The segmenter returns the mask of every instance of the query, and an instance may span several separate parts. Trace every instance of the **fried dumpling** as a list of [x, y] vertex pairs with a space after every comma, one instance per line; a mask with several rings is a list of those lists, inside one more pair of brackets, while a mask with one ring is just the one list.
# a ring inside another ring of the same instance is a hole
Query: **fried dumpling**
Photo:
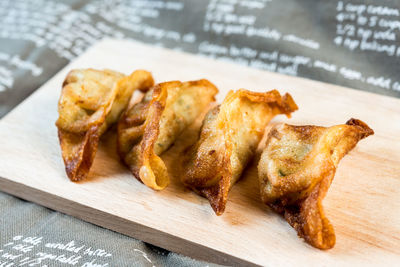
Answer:
[[186, 128], [193, 123], [198, 116], [205, 112], [211, 102], [215, 101], [215, 96], [219, 91], [209, 80], [201, 79], [203, 80], [184, 82], [174, 81], [161, 83], [153, 87], [144, 97], [141, 102], [136, 104], [122, 115], [118, 125], [118, 151], [120, 156], [124, 163], [128, 166], [135, 177], [149, 187], [155, 190], [162, 190], [168, 185], [170, 181], [166, 166], [163, 161], [159, 156], [171, 146], [182, 132]]
[[328, 249], [333, 247], [336, 239], [332, 225], [326, 217], [322, 205], [322, 201], [326, 194], [334, 177], [339, 161], [351, 150], [355, 147], [358, 141], [374, 133], [364, 122], [356, 119], [350, 119], [346, 124], [334, 126], [328, 128], [315, 126], [295, 126], [284, 124], [276, 125], [270, 132], [258, 166], [258, 171], [262, 201], [278, 212], [282, 214], [292, 227], [297, 231], [299, 236], [304, 238], [309, 244], [320, 249]]
[[63, 157], [68, 177], [73, 181], [78, 181], [84, 179], [88, 174], [96, 152], [100, 136], [106, 131], [109, 126], [118, 121], [120, 115], [126, 108], [134, 90], [138, 89], [144, 91], [153, 86], [154, 82], [152, 76], [149, 72], [142, 70], [135, 71], [131, 75], [127, 76], [121, 73], [109, 70], [79, 69], [71, 71], [67, 76], [64, 82], [61, 95], [58, 106], [59, 117], [56, 123]]
[[216, 214], [220, 215], [224, 212], [227, 200], [228, 192], [241, 175], [243, 170], [251, 159], [264, 133], [266, 126], [273, 117], [278, 114], [285, 114], [289, 117], [292, 111], [297, 110], [297, 106], [289, 94], [282, 96], [275, 90], [264, 93], [258, 93], [241, 89], [235, 92], [230, 91], [221, 105], [210, 110], [204, 119], [199, 139], [192, 147], [187, 150], [187, 159], [184, 164], [185, 170], [182, 179], [183, 183], [201, 195], [207, 198]]

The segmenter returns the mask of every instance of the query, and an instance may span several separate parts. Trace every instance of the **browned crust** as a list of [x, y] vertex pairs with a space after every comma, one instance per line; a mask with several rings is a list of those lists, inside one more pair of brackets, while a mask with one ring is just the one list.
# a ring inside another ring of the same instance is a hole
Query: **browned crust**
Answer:
[[[130, 116], [125, 112], [120, 119], [118, 125], [118, 135], [117, 150], [120, 157], [138, 181], [143, 182], [140, 178], [139, 172], [144, 160], [148, 159], [154, 155], [153, 148], [159, 134], [159, 128], [162, 112], [164, 111], [168, 94], [167, 90], [169, 86], [182, 84], [178, 81], [167, 82], [158, 84], [153, 87], [153, 95], [152, 100], [140, 107], [141, 112], [139, 112], [134, 116]], [[132, 127], [140, 127], [141, 134], [140, 139], [141, 143], [140, 148], [140, 160], [137, 164], [133, 164], [126, 157], [134, 145], [129, 148], [124, 147], [126, 146], [125, 141], [121, 140], [121, 132], [126, 129]]]
[[[186, 159], [183, 164], [186, 166], [191, 157], [196, 157], [195, 162], [191, 167], [186, 167], [185, 174], [183, 175], [182, 182], [194, 191], [208, 199], [216, 215], [221, 215], [225, 210], [228, 194], [232, 186], [232, 168], [230, 159], [232, 154], [232, 141], [229, 137], [229, 135], [225, 135], [225, 142], [223, 151], [217, 151], [213, 149], [197, 157], [198, 150], [203, 139], [207, 137], [209, 129], [206, 129], [203, 122], [201, 133], [197, 144], [187, 151]], [[275, 114], [284, 114], [290, 117], [291, 113], [298, 109], [298, 108], [291, 95], [287, 93], [282, 97], [278, 91], [274, 90], [262, 93], [249, 91], [244, 89], [241, 89], [235, 92], [230, 91], [223, 102], [230, 102], [237, 98], [246, 98], [255, 103], [268, 103], [273, 109]], [[221, 106], [219, 106], [208, 112], [217, 118]], [[218, 181], [214, 184], [210, 186], [205, 185], [212, 179], [215, 179], [218, 175]], [[228, 122], [223, 122], [224, 126], [228, 125]]]
[[238, 91], [234, 92], [231, 91], [227, 96], [225, 101], [230, 101], [231, 98], [246, 98], [253, 102], [266, 103], [270, 103], [268, 104], [273, 105], [279, 110], [279, 114], [284, 114], [290, 118], [292, 112], [299, 110], [297, 105], [290, 94], [286, 92], [282, 97], [278, 90], [275, 89], [267, 92], [255, 92], [244, 89], [239, 89]]
[[[199, 79], [201, 80], [186, 81], [185, 83], [189, 85], [190, 86], [203, 86], [208, 88], [212, 88], [214, 91], [218, 92], [218, 90], [216, 86], [213, 83], [206, 79]], [[215, 97], [213, 97], [213, 100], [215, 100]]]
[[[290, 194], [296, 193], [291, 189], [291, 176], [295, 175], [299, 176], [302, 172], [306, 172], [306, 169], [300, 171], [286, 176], [279, 186], [285, 193], [273, 202], [267, 201], [272, 198], [263, 196], [263, 188], [261, 192], [262, 199], [273, 209], [284, 216], [287, 221], [297, 232], [300, 237], [304, 238], [307, 243], [317, 248], [325, 250], [334, 247], [336, 240], [334, 229], [324, 212], [322, 201], [327, 193], [336, 171], [335, 163], [331, 160], [325, 160], [325, 162], [320, 162], [321, 165], [307, 165], [307, 168], [314, 168], [319, 171], [319, 176], [315, 185], [311, 185], [310, 188], [304, 189], [305, 194], [301, 193], [304, 197], [294, 202], [290, 200], [291, 198]], [[375, 133], [366, 123], [356, 119], [350, 119], [344, 126], [353, 126], [349, 127], [334, 126], [341, 131], [342, 136], [335, 136], [336, 140], [330, 145], [333, 145], [330, 150], [332, 152], [335, 147], [340, 147], [339, 155], [337, 161], [354, 148], [358, 141]], [[314, 126], [296, 126], [286, 125], [287, 129], [301, 135], [300, 139], [303, 140], [317, 139], [325, 133], [329, 128]], [[283, 133], [279, 133], [276, 126], [270, 132], [267, 142], [267, 148], [272, 138], [280, 139]], [[284, 184], [287, 179], [288, 183]], [[326, 153], [326, 149], [325, 151], [320, 153]], [[314, 143], [319, 141], [315, 140]]]
[[292, 205], [285, 205], [284, 202], [279, 201], [275, 203], [269, 204], [270, 207], [284, 216], [285, 220], [297, 231], [299, 237], [304, 238], [306, 242], [315, 247], [324, 250], [332, 248], [335, 244], [336, 238], [333, 227], [326, 216], [322, 205], [322, 201], [326, 194], [333, 179], [335, 173], [335, 169], [332, 169], [323, 174], [324, 178], [316, 185], [307, 198], [303, 199]]
[[[76, 125], [71, 120], [67, 126], [65, 121], [59, 121], [61, 117], [61, 112], [59, 119], [56, 123], [64, 163], [67, 175], [71, 181], [80, 181], [87, 177], [95, 156], [100, 138], [110, 125], [106, 124], [106, 117], [111, 112], [111, 108], [114, 100], [101, 107], [95, 112], [102, 112], [95, 121], [90, 122], [89, 117], [87, 123], [83, 121]], [[143, 70], [137, 70], [129, 76], [123, 76], [115, 82], [115, 86], [126, 87], [131, 83], [135, 86], [132, 92], [136, 89], [143, 91], [148, 90], [149, 86], [152, 86], [154, 82], [150, 73]], [[72, 75], [73, 71], [70, 71], [63, 82], [63, 88], [59, 106], [63, 111], [61, 100], [65, 92], [64, 88], [70, 84], [77, 82], [77, 78]], [[122, 99], [124, 97], [130, 98], [126, 91], [122, 92], [118, 91], [114, 97]], [[101, 72], [93, 69], [87, 69], [88, 71]], [[81, 100], [78, 99], [75, 105], [79, 104]], [[102, 71], [105, 72], [113, 72], [111, 71]]]
[[[163, 161], [154, 151], [154, 146], [157, 142], [160, 131], [160, 120], [165, 109], [167, 100], [169, 87], [188, 86], [202, 86], [215, 93], [210, 100], [215, 101], [215, 95], [218, 91], [214, 84], [205, 79], [198, 80], [182, 83], [178, 81], [173, 81], [161, 83], [153, 87], [153, 95], [151, 101], [138, 103], [129, 110], [124, 113], [118, 124], [118, 138], [117, 147], [118, 153], [123, 162], [128, 166], [135, 178], [155, 190], [162, 190], [169, 184], [169, 177], [166, 166]], [[134, 135], [125, 137], [125, 131], [134, 129]], [[134, 109], [138, 110], [133, 114], [127, 114]]]
[[[60, 142], [61, 149], [63, 154], [63, 159], [67, 175], [72, 181], [79, 181], [87, 177], [88, 174], [96, 153], [100, 136], [99, 127], [97, 126], [93, 126], [85, 133], [78, 134], [74, 133], [70, 133], [59, 129], [58, 134]], [[72, 155], [65, 153], [67, 149], [66, 146], [70, 146], [72, 143], [76, 143], [79, 142], [79, 147], [76, 154]]]
[[225, 158], [223, 165], [222, 171], [222, 175], [218, 183], [214, 186], [205, 188], [195, 189], [194, 190], [199, 192], [200, 194], [208, 199], [211, 206], [215, 213], [215, 214], [219, 216], [223, 214], [225, 210], [229, 192], [231, 187], [231, 180], [232, 174], [230, 161]]
[[374, 134], [374, 131], [364, 122], [360, 120], [354, 118], [350, 118], [346, 123], [346, 125], [349, 125], [357, 127], [359, 129], [358, 132], [360, 136], [360, 140]]

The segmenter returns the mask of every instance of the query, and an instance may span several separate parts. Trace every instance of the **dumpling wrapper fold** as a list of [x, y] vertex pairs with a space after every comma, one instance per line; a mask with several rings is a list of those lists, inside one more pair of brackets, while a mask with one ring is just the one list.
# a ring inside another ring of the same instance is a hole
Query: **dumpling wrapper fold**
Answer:
[[334, 177], [339, 161], [362, 139], [374, 133], [364, 122], [356, 119], [350, 119], [346, 124], [334, 126], [328, 128], [315, 126], [295, 126], [284, 124], [276, 125], [270, 132], [258, 166], [258, 170], [262, 201], [281, 214], [306, 242], [320, 249], [328, 249], [333, 247], [336, 239], [333, 227], [325, 215], [322, 205], [322, 201], [326, 194]]
[[298, 109], [290, 94], [286, 94], [282, 97], [276, 89], [262, 94], [241, 89], [237, 91], [230, 91], [221, 105], [210, 110], [204, 119], [200, 135], [197, 143], [187, 150], [184, 173], [182, 177], [182, 182], [199, 194], [207, 198], [216, 214], [220, 215], [224, 212], [229, 191], [234, 184], [240, 177], [243, 170], [251, 159], [264, 133], [266, 126], [273, 117], [279, 114], [285, 114], [289, 117], [292, 112]]
[[58, 130], [58, 134], [67, 175], [73, 181], [78, 181], [86, 178], [88, 174], [96, 153], [100, 137], [110, 126], [118, 121], [120, 115], [126, 108], [133, 92], [137, 89], [144, 91], [153, 86], [154, 82], [151, 73], [143, 70], [138, 70], [127, 76], [121, 73], [110, 70], [80, 69], [76, 69], [69, 72], [64, 82], [61, 95], [58, 106], [59, 117], [56, 123]]
[[203, 79], [201, 80], [185, 82], [174, 81], [161, 83], [153, 87], [144, 97], [141, 102], [136, 104], [122, 115], [118, 125], [118, 152], [123, 162], [128, 166], [135, 177], [149, 187], [155, 190], [162, 190], [169, 184], [170, 180], [168, 172], [164, 162], [159, 156], [171, 146], [182, 132], [197, 119], [198, 116], [205, 112], [211, 102], [215, 101], [215, 96], [219, 90], [208, 80]]

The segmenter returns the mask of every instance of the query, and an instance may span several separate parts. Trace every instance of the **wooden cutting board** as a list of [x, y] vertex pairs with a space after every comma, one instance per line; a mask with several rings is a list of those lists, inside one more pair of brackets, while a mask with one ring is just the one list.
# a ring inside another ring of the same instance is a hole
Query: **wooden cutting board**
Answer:
[[[400, 100], [314, 81], [257, 70], [173, 51], [126, 41], [105, 40], [99, 43], [64, 69], [0, 121], [0, 190], [22, 198], [173, 251], [203, 260], [230, 265], [245, 264], [268, 265], [306, 265], [310, 266], [333, 265], [393, 265], [400, 262]], [[327, 126], [344, 123], [351, 117], [358, 118], [368, 123], [376, 134], [364, 140], [340, 162], [336, 176], [324, 202], [327, 215], [334, 226], [337, 237], [336, 247], [328, 251], [321, 251], [306, 244], [285, 221], [260, 202], [255, 160], [231, 191], [225, 213], [219, 217], [214, 214], [207, 201], [181, 186], [176, 166], [180, 164], [179, 153], [191, 135], [185, 132], [175, 146], [163, 155], [173, 178], [170, 186], [162, 192], [156, 192], [139, 183], [118, 160], [115, 151], [115, 133], [111, 131], [103, 138], [88, 180], [80, 183], [70, 182], [66, 176], [59, 147], [55, 123], [57, 116], [57, 104], [63, 79], [70, 69], [87, 67], [115, 69], [127, 73], [139, 68], [151, 70], [157, 82], [169, 80], [189, 80], [206, 78], [216, 84], [220, 90], [217, 101], [221, 102], [228, 90], [243, 88], [258, 91], [275, 89], [291, 93], [300, 108], [290, 120], [283, 116], [276, 117], [272, 123], [283, 121], [294, 124], [313, 124]]]

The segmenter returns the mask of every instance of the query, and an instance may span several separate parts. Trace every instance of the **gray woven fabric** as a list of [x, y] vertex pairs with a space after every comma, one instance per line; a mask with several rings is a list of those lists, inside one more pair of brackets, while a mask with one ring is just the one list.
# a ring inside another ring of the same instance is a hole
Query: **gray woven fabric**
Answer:
[[[25, 263], [37, 263], [37, 260], [44, 257], [40, 252], [59, 256], [64, 254], [68, 258], [72, 256], [80, 257], [74, 266], [81, 266], [88, 262], [101, 265], [112, 266], [218, 266], [216, 265], [203, 263], [178, 254], [169, 252], [163, 249], [152, 246], [140, 241], [74, 218], [22, 200], [0, 192], [0, 265], [8, 261], [3, 257], [5, 253], [21, 256], [7, 262], [16, 266]], [[76, 248], [85, 246], [76, 253], [56, 248], [48, 248], [45, 244], [67, 244], [73, 241]], [[40, 244], [35, 245], [31, 251], [23, 252], [15, 247], [18, 245], [33, 246], [28, 242], [23, 241], [30, 237], [37, 239], [42, 238]], [[63, 263], [54, 259], [45, 259], [38, 265], [31, 266], [70, 266], [66, 263]], [[111, 256], [96, 256], [90, 255], [89, 251], [95, 251], [99, 249], [104, 250], [104, 254], [111, 254]], [[23, 261], [27, 256], [31, 259]], [[11, 241], [14, 244], [8, 245]]]
[[[181, 1], [149, 0], [110, 0], [106, 1], [84, 0], [65, 0], [61, 1], [41, 0], [0, 0], [0, 118], [33, 92], [69, 62], [81, 54], [95, 42], [105, 37], [139, 40], [146, 43], [184, 51], [248, 66], [295, 76], [299, 76], [400, 98], [400, 42], [400, 5], [398, 0], [362, 0], [340, 1], [293, 0], [210, 0], [206, 1], [190, 0]], [[57, 242], [64, 245], [73, 240], [77, 246], [100, 248], [113, 255], [108, 258], [84, 255], [76, 266], [87, 261], [112, 266], [205, 266], [203, 263], [144, 244], [144, 243], [21, 200], [0, 192], [0, 266], [6, 261], [29, 266], [26, 262], [37, 256], [48, 242]], [[3, 256], [17, 246], [14, 255], [25, 245], [29, 246], [29, 237], [43, 237], [41, 242], [14, 260]], [[68, 266], [54, 259], [37, 266]], [[51, 249], [46, 251], [61, 254], [66, 250]], [[18, 239], [11, 245], [6, 245], [14, 239]], [[25, 257], [30, 257], [23, 262], [18, 262]]]

